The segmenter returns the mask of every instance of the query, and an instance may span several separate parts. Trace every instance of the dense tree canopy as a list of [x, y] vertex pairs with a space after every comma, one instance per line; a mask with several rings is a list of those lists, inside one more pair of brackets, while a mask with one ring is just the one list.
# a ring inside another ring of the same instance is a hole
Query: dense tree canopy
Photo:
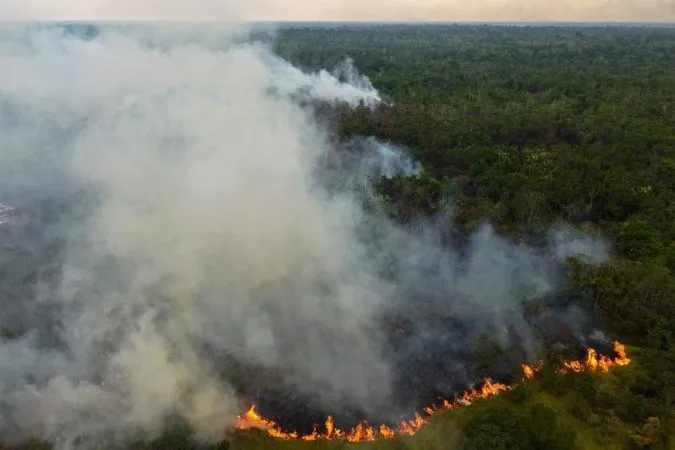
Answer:
[[[338, 125], [341, 135], [371, 135], [408, 146], [425, 167], [425, 176], [384, 181], [380, 188], [394, 204], [394, 215], [404, 221], [431, 214], [450, 203], [455, 209], [455, 225], [468, 232], [487, 219], [513, 237], [527, 238], [562, 220], [600, 233], [613, 244], [614, 256], [605, 265], [590, 267], [569, 261], [568, 287], [620, 337], [633, 346], [639, 364], [614, 380], [582, 375], [545, 380], [530, 389], [534, 396], [552, 396], [558, 407], [555, 411], [536, 402], [515, 412], [516, 404], [498, 404], [465, 423], [465, 448], [589, 448], [604, 444], [619, 448], [671, 448], [675, 443], [673, 415], [675, 396], [675, 120], [675, 32], [672, 28], [624, 27], [525, 27], [438, 25], [416, 26], [387, 26], [290, 29], [281, 33], [277, 46], [281, 55], [310, 70], [333, 65], [349, 56], [391, 103], [373, 110], [364, 106], [342, 111]], [[588, 430], [565, 415], [584, 416]]]

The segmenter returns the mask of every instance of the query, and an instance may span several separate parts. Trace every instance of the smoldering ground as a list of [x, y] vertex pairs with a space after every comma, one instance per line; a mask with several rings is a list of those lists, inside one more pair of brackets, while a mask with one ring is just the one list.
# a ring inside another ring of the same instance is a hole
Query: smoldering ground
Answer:
[[[560, 277], [560, 257], [583, 252], [604, 259], [607, 248], [587, 237], [554, 230], [549, 247], [539, 250], [505, 240], [485, 224], [463, 249], [447, 248], [436, 225], [421, 225], [414, 233], [388, 219], [377, 207], [363, 208], [362, 201], [376, 196], [372, 183], [380, 176], [419, 174], [421, 167], [395, 146], [365, 138], [335, 146], [304, 105], [307, 100], [378, 103], [379, 93], [347, 63], [349, 85], [325, 72], [306, 75], [272, 54], [264, 44], [243, 41], [241, 32], [174, 32], [170, 29], [101, 27], [83, 37], [53, 26], [4, 29], [0, 52], [0, 202], [4, 203], [0, 324], [0, 436], [9, 443], [40, 436], [63, 448], [89, 448], [98, 440], [120, 443], [161, 435], [167, 416], [180, 415], [203, 440], [220, 440], [246, 402], [259, 401], [274, 414], [275, 405], [296, 405], [310, 416], [331, 413], [393, 421], [431, 395], [449, 394], [483, 376], [473, 363], [473, 342], [482, 332], [491, 332], [502, 346], [516, 348], [523, 358], [533, 358], [541, 341], [524, 311], [526, 303], [554, 293]], [[582, 325], [573, 331], [583, 337]]]

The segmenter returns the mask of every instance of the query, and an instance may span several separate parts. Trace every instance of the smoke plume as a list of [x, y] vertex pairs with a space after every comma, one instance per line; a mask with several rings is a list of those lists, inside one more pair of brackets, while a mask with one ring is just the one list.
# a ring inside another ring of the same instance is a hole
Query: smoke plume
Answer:
[[[243, 407], [241, 367], [254, 367], [275, 384], [302, 395], [326, 410], [357, 409], [371, 415], [411, 406], [391, 395], [401, 384], [401, 368], [443, 362], [444, 381], [428, 388], [440, 392], [478, 379], [468, 360], [467, 350], [480, 332], [492, 331], [503, 345], [517, 345], [526, 357], [534, 357], [539, 343], [523, 312], [523, 303], [553, 293], [559, 278], [560, 258], [600, 249], [592, 239], [555, 233], [550, 247], [539, 251], [501, 238], [485, 224], [464, 248], [447, 248], [437, 227], [423, 225], [413, 233], [375, 210], [362, 208], [362, 195], [378, 176], [418, 175], [422, 167], [394, 145], [365, 138], [335, 147], [302, 100], [375, 104], [380, 96], [367, 79], [357, 74], [349, 62], [334, 77], [327, 72], [303, 74], [259, 43], [244, 42], [241, 30], [216, 33], [152, 27], [101, 27], [84, 37], [54, 26], [6, 29], [0, 47], [0, 232], [3, 237], [0, 304], [0, 435], [12, 442], [32, 437], [46, 438], [60, 448], [89, 448], [97, 441], [119, 442], [161, 435], [167, 417], [178, 414], [205, 440], [219, 440]], [[406, 321], [406, 332], [393, 340], [385, 318]], [[410, 383], [433, 382], [421, 377]]]

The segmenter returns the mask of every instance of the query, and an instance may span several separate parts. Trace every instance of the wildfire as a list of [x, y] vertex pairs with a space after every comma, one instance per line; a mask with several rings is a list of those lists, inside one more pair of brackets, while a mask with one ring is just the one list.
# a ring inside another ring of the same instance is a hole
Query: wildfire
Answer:
[[611, 367], [616, 366], [624, 366], [630, 364], [630, 359], [627, 357], [624, 345], [614, 341], [614, 350], [617, 355], [617, 357], [613, 359], [603, 355], [599, 355], [594, 349], [589, 348], [587, 352], [587, 356], [585, 361], [569, 361], [564, 363], [563, 367], [560, 371], [564, 373], [568, 370], [579, 372], [586, 370], [608, 372]]
[[543, 366], [543, 362], [539, 362], [537, 363], [532, 365], [528, 364], [522, 364], [521, 367], [523, 371], [524, 379], [524, 380], [528, 380], [534, 378], [535, 374], [539, 371], [540, 371]]
[[[467, 391], [452, 400], [445, 400], [439, 405], [434, 405], [424, 408], [423, 414], [417, 413], [413, 419], [401, 422], [396, 429], [385, 426], [374, 427], [365, 422], [360, 422], [353, 428], [347, 431], [336, 428], [333, 417], [328, 416], [324, 424], [324, 431], [320, 432], [316, 425], [311, 434], [301, 435], [296, 432], [286, 432], [276, 423], [259, 415], [253, 405], [243, 416], [239, 416], [235, 425], [235, 429], [242, 430], [256, 428], [264, 429], [270, 437], [287, 440], [298, 439], [309, 441], [321, 439], [341, 439], [353, 442], [372, 441], [376, 439], [389, 439], [401, 435], [413, 435], [425, 425], [433, 414], [463, 406], [467, 406], [479, 398], [487, 398], [508, 390], [514, 389], [515, 385], [509, 386], [486, 379], [479, 388]], [[614, 352], [618, 355], [613, 358], [598, 354], [596, 350], [589, 348], [585, 360], [565, 361], [559, 372], [564, 374], [568, 371], [579, 372], [586, 370], [608, 372], [611, 367], [628, 365], [631, 361], [627, 356], [624, 345], [614, 341]], [[533, 378], [542, 367], [542, 362], [533, 365], [523, 364], [522, 368], [525, 381]]]

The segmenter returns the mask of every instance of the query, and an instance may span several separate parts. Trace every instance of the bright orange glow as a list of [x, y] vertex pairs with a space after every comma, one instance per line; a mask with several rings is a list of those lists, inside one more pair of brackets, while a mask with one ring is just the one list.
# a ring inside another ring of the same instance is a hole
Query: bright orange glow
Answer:
[[535, 372], [534, 373], [534, 368], [531, 366], [526, 364], [522, 364], [522, 368], [524, 375], [526, 379], [530, 379], [534, 378]]
[[624, 366], [630, 364], [630, 359], [626, 356], [625, 346], [616, 341], [614, 343], [614, 350], [617, 355], [617, 357], [613, 359], [603, 355], [599, 355], [596, 350], [589, 348], [587, 351], [587, 356], [585, 361], [568, 361], [564, 362], [563, 367], [559, 372], [564, 373], [570, 370], [574, 372], [579, 372], [587, 370], [591, 371], [595, 371], [599, 370], [606, 373], [611, 367], [618, 366]]
[[543, 365], [541, 361], [534, 364], [521, 364], [521, 367], [523, 371], [524, 376], [524, 380], [534, 379], [536, 373], [542, 369]]
[[[243, 416], [239, 416], [235, 428], [241, 430], [252, 428], [264, 429], [271, 437], [285, 440], [300, 439], [310, 441], [321, 439], [341, 439], [353, 442], [372, 441], [376, 439], [388, 439], [402, 435], [413, 435], [424, 426], [432, 415], [438, 412], [469, 405], [478, 398], [487, 398], [505, 391], [513, 389], [516, 385], [509, 386], [486, 379], [479, 388], [467, 391], [452, 400], [445, 400], [439, 405], [434, 405], [424, 408], [424, 415], [417, 413], [413, 419], [401, 422], [399, 426], [395, 429], [382, 425], [376, 428], [363, 421], [347, 432], [335, 427], [333, 416], [328, 416], [324, 424], [324, 432], [319, 432], [316, 425], [311, 434], [301, 435], [296, 432], [286, 432], [275, 422], [264, 418], [257, 413], [254, 404]], [[563, 373], [569, 372], [594, 371], [608, 372], [611, 367], [628, 365], [631, 361], [627, 356], [624, 345], [614, 341], [614, 350], [618, 357], [612, 358], [598, 354], [596, 350], [588, 348], [585, 361], [565, 361], [562, 368], [557, 371]], [[521, 365], [524, 376], [524, 381], [534, 378], [537, 372], [541, 370], [543, 364], [540, 362], [532, 365], [526, 364]]]

